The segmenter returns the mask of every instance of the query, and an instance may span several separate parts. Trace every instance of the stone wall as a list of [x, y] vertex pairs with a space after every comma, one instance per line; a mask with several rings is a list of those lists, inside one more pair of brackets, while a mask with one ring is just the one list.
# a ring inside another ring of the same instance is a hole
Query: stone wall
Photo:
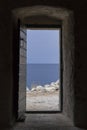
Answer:
[[74, 51], [75, 47], [74, 36], [74, 23], [73, 12], [68, 15], [70, 15], [69, 17], [65, 19], [63, 29], [61, 29], [65, 31], [62, 31], [62, 46], [63, 56], [62, 54], [63, 58], [63, 111], [64, 109], [63, 113], [67, 116], [71, 118], [73, 121], [74, 115], [74, 103], [75, 105], [74, 96], [74, 68], [75, 70], [74, 65], [74, 60], [75, 56]]
[[19, 48], [19, 84], [18, 89], [19, 87], [18, 92], [18, 117], [16, 117], [20, 120], [24, 118], [25, 117], [26, 105], [26, 59], [27, 61], [26, 56], [26, 50], [27, 52], [26, 48], [27, 50], [26, 41], [27, 35], [26, 31], [23, 27], [22, 28], [20, 24], [20, 33]]

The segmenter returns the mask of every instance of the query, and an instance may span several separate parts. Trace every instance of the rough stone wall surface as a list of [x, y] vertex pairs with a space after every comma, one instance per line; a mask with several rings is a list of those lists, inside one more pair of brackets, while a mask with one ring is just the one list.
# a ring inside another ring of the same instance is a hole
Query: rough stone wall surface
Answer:
[[[7, 125], [11, 124], [11, 121], [13, 117], [12, 113], [12, 97], [13, 79], [12, 60], [12, 29], [11, 24], [12, 26], [11, 19], [11, 14], [13, 9], [22, 7], [26, 6], [39, 5], [45, 5], [57, 7], [64, 7], [70, 9], [74, 11], [74, 18], [75, 22], [74, 29], [75, 29], [74, 33], [75, 37], [75, 65], [74, 84], [74, 90], [75, 94], [74, 97], [75, 101], [74, 112], [74, 116], [75, 124], [78, 126], [86, 127], [87, 129], [87, 93], [86, 95], [87, 89], [87, 64], [87, 57], [86, 59], [87, 51], [87, 37], [86, 39], [87, 33], [87, 14], [86, 16], [87, 10], [87, 1], [85, 0], [80, 0], [74, 1], [70, 0], [56, 0], [52, 1], [48, 0], [37, 0], [39, 1], [33, 0], [25, 0], [27, 1], [21, 0], [14, 0], [16, 1], [8, 0], [9, 1], [4, 0], [0, 0], [0, 17], [1, 15], [0, 24], [0, 69], [0, 89], [1, 87], [0, 94], [0, 124]], [[72, 87], [69, 89], [72, 90]], [[67, 71], [68, 73], [68, 69], [67, 67]], [[69, 82], [67, 81], [66, 81], [67, 83]], [[68, 101], [71, 102], [71, 100]], [[70, 76], [69, 74], [68, 77]]]
[[19, 49], [19, 87], [18, 98], [19, 96], [18, 101], [18, 117], [19, 119], [23, 118], [24, 115], [26, 110], [26, 48], [27, 50], [26, 45], [26, 37], [27, 39], [26, 35], [27, 35], [25, 30], [21, 27], [20, 28], [20, 34]]
[[63, 54], [63, 104], [64, 114], [72, 119], [73, 119], [74, 115], [73, 112], [74, 114], [74, 101], [75, 103], [74, 98], [74, 55], [75, 57], [74, 50], [74, 46], [75, 48], [74, 41], [74, 31], [73, 26], [74, 28], [74, 23], [73, 14], [72, 14], [64, 21], [64, 25], [62, 30], [64, 30], [62, 34], [62, 44], [63, 50], [62, 48]]

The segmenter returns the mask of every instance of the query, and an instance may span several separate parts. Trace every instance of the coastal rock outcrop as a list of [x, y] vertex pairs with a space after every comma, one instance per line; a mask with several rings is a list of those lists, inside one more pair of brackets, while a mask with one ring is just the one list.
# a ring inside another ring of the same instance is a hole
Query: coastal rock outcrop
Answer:
[[60, 85], [59, 84], [59, 80], [55, 81], [57, 82], [52, 82], [51, 84], [47, 84], [43, 86], [40, 85], [33, 87], [30, 91], [27, 86], [26, 90], [27, 92], [31, 91], [32, 92], [34, 91], [39, 92], [51, 92], [59, 90]]

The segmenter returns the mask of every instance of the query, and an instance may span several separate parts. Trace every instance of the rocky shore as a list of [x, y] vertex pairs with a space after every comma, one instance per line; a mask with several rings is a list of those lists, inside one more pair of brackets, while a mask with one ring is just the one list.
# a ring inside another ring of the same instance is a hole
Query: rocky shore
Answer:
[[52, 82], [51, 84], [47, 84], [43, 86], [39, 85], [37, 86], [33, 85], [30, 91], [28, 87], [26, 87], [26, 91], [29, 92], [34, 92], [35, 91], [40, 92], [38, 91], [45, 92], [50, 92], [59, 90], [59, 80], [55, 81], [57, 82]]

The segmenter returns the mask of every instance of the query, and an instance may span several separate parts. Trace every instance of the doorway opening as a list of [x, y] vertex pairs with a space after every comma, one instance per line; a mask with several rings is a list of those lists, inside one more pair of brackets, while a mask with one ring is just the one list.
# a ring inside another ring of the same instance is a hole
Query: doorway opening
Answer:
[[[29, 28], [27, 25], [27, 24], [31, 25], [30, 24], [39, 26], [44, 25], [44, 28], [52, 28], [51, 24], [52, 25], [57, 27], [56, 24], [57, 25], [61, 26], [62, 30], [60, 34], [62, 34], [62, 38], [59, 40], [62, 40], [62, 44], [60, 44], [60, 62], [61, 60], [60, 67], [60, 86], [61, 92], [60, 99], [61, 101], [60, 106], [61, 110], [60, 112], [69, 117], [73, 120], [74, 114], [73, 115], [74, 107], [74, 58], [75, 54], [74, 53], [75, 49], [74, 38], [74, 20], [73, 11], [65, 9], [66, 8], [55, 8], [47, 6], [34, 6], [30, 7], [27, 7], [16, 9], [13, 10], [13, 27], [14, 31], [13, 38], [13, 51], [14, 49], [13, 55], [13, 59], [14, 67], [13, 65], [14, 71], [14, 84], [13, 99], [14, 97], [13, 105], [14, 111], [17, 119], [24, 115], [25, 115], [26, 105], [26, 92], [25, 94], [26, 88], [26, 79], [23, 79], [26, 77], [25, 70], [26, 66], [22, 72], [20, 75], [19, 71], [19, 32], [18, 19], [20, 19], [22, 27], [25, 26], [25, 30]], [[26, 58], [24, 55], [22, 59], [23, 64], [25, 64]], [[23, 38], [20, 40], [22, 41], [26, 44], [26, 40], [23, 40]], [[25, 53], [25, 51], [23, 51], [23, 56]], [[19, 81], [21, 80], [21, 81], [19, 86]], [[20, 79], [19, 74], [21, 77]]]
[[56, 26], [50, 26], [49, 28], [42, 26], [34, 26], [28, 25], [28, 28], [26, 29], [27, 35], [27, 49], [26, 76], [26, 112], [60, 112], [61, 110], [62, 91], [61, 90], [61, 50], [61, 28]]

